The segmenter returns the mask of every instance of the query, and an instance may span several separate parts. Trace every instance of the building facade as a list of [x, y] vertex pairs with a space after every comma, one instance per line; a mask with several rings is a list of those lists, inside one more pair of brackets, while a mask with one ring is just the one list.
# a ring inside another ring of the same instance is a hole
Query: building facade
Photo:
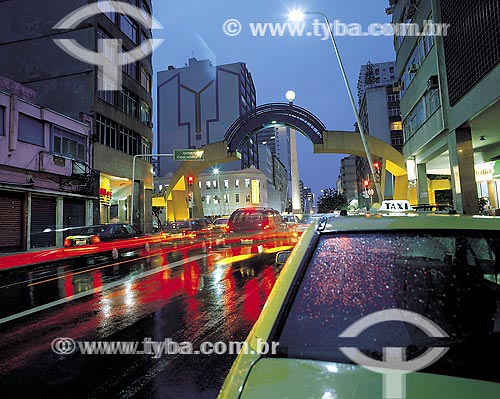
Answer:
[[[479, 209], [479, 198], [485, 198], [493, 208], [499, 208], [500, 183], [495, 170], [500, 154], [500, 123], [497, 116], [500, 112], [500, 42], [497, 22], [500, 17], [500, 3], [495, 0], [462, 0], [459, 8], [453, 0], [391, 0], [389, 10], [392, 14], [394, 22], [404, 22], [410, 24], [409, 32], [414, 29], [428, 33], [441, 33], [420, 35], [403, 34], [396, 36], [394, 42], [397, 55], [397, 75], [401, 89], [401, 109], [403, 121], [404, 141], [403, 153], [408, 162], [409, 177], [416, 188], [413, 194], [413, 202], [424, 203], [434, 203], [448, 190], [454, 206], [460, 213], [475, 214]], [[430, 22], [450, 24], [447, 27], [434, 25]]]
[[93, 224], [93, 202], [97, 199], [93, 195], [98, 185], [98, 177], [89, 166], [91, 159], [91, 145], [90, 126], [86, 124], [30, 102], [36, 96], [34, 91], [11, 80], [0, 77], [0, 253], [58, 246], [62, 246], [63, 240], [73, 228]]
[[[360, 70], [357, 87], [358, 91], [359, 109], [360, 117], [365, 133], [375, 137], [395, 147], [398, 151], [402, 151], [403, 140], [402, 121], [401, 121], [399, 88], [396, 84], [396, 61], [363, 65]], [[365, 203], [368, 198], [363, 185], [363, 180], [370, 179], [370, 168], [365, 158], [350, 156], [341, 161], [341, 184], [348, 199], [356, 199], [361, 203]], [[392, 175], [386, 173], [384, 198], [393, 198], [393, 188]], [[373, 187], [373, 182], [369, 183]]]
[[[208, 60], [199, 61], [195, 58], [191, 58], [186, 66], [181, 68], [170, 66], [167, 70], [158, 72], [158, 153], [171, 153], [175, 149], [188, 149], [199, 148], [204, 145], [224, 140], [224, 136], [228, 129], [237, 118], [256, 106], [256, 95], [252, 77], [244, 63], [237, 63], [215, 66]], [[252, 165], [258, 165], [258, 151], [256, 139], [251, 139], [240, 151], [242, 156], [240, 163], [222, 164], [220, 168], [226, 170], [247, 168]], [[165, 184], [180, 164], [172, 159], [163, 157], [159, 159], [159, 177], [165, 179]]]
[[[76, 119], [83, 113], [92, 117], [93, 169], [100, 173], [100, 192], [112, 193], [104, 196], [95, 204], [94, 222], [128, 221], [146, 231], [151, 230], [151, 196], [153, 185], [153, 175], [150, 160], [145, 158], [138, 159], [134, 185], [132, 182], [132, 161], [134, 154], [150, 154], [153, 140], [152, 127], [152, 56], [121, 66], [122, 87], [110, 87], [97, 66], [76, 60], [56, 45], [53, 39], [64, 38], [74, 39], [90, 51], [101, 52], [107, 57], [109, 53], [112, 39], [120, 40], [124, 54], [152, 37], [152, 31], [120, 12], [103, 12], [90, 18], [73, 29], [63, 30], [54, 30], [54, 25], [66, 16], [80, 7], [95, 2], [90, 0], [52, 0], [50, 4], [25, 0], [0, 3], [0, 23], [3, 28], [0, 33], [0, 74], [20, 82], [37, 91], [36, 102]], [[151, 0], [129, 0], [128, 3], [151, 15]], [[135, 191], [134, 216], [130, 215], [132, 186]], [[14, 14], [23, 18], [11, 18]]]
[[233, 171], [221, 171], [217, 174], [211, 173], [203, 173], [198, 176], [198, 183], [201, 191], [204, 214], [206, 216], [212, 216], [229, 215], [235, 210], [239, 208], [250, 207], [269, 207], [268, 196], [268, 180], [266, 174], [252, 165], [248, 169]]
[[288, 178], [286, 169], [280, 160], [271, 152], [271, 148], [261, 143], [258, 148], [259, 150], [259, 169], [266, 174], [268, 182], [268, 206], [281, 212], [282, 212], [286, 209], [288, 196]]

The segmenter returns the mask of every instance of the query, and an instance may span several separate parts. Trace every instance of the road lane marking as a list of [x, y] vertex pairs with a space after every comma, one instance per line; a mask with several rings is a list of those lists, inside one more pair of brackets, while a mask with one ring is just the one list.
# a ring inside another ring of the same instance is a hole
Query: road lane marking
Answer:
[[153, 269], [109, 283], [103, 285], [99, 287], [67, 297], [33, 308], [24, 311], [16, 314], [5, 317], [0, 319], [0, 324], [3, 324], [13, 320], [45, 310], [55, 306], [61, 305], [69, 302], [78, 299], [98, 293], [114, 288], [128, 282], [132, 282], [176, 267], [184, 265], [183, 264], [196, 261], [211, 256], [208, 254], [194, 256], [174, 262], [168, 265], [158, 268]]
[[28, 287], [30, 287], [42, 284], [48, 282], [81, 274], [98, 270], [131, 262], [135, 262], [140, 260], [149, 258], [152, 255], [147, 255], [142, 257], [130, 259], [123, 261], [101, 266], [70, 273], [48, 279], [28, 284]]

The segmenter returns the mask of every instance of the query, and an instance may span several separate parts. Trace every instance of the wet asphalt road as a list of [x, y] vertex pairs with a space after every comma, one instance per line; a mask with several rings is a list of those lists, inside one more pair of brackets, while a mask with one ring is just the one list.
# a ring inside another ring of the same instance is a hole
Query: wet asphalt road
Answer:
[[248, 255], [248, 259], [230, 259], [235, 254], [228, 250], [219, 249], [206, 254], [199, 252], [162, 254], [144, 259], [123, 261], [117, 264], [87, 265], [60, 264], [34, 271], [25, 270], [0, 274], [0, 398], [95, 397], [180, 398], [215, 398], [236, 355], [163, 355], [155, 360], [150, 354], [134, 355], [82, 355], [78, 349], [70, 355], [58, 355], [51, 350], [53, 340], [60, 337], [69, 337], [76, 341], [110, 341], [143, 342], [144, 338], [159, 342], [169, 338], [176, 342], [190, 341], [195, 349], [204, 341], [216, 342], [243, 341], [258, 317], [279, 273], [272, 254]]

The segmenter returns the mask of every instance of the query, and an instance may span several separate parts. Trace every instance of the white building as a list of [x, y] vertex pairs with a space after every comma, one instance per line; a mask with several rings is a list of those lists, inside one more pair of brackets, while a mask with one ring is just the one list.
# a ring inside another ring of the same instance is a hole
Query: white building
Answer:
[[252, 165], [251, 167], [243, 170], [235, 171], [221, 171], [217, 174], [213, 173], [203, 173], [198, 176], [198, 182], [201, 191], [204, 215], [207, 216], [230, 215], [235, 209], [246, 207], [269, 207], [268, 194], [268, 180], [266, 174]]

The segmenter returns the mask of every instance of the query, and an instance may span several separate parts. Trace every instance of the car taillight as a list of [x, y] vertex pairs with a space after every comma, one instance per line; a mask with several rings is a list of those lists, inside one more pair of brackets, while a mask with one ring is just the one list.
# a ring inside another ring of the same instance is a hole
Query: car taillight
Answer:
[[64, 247], [70, 247], [71, 245], [71, 240], [68, 238], [67, 237], [64, 241]]
[[101, 240], [99, 236], [95, 235], [91, 236], [91, 244], [97, 244], [101, 242]]

